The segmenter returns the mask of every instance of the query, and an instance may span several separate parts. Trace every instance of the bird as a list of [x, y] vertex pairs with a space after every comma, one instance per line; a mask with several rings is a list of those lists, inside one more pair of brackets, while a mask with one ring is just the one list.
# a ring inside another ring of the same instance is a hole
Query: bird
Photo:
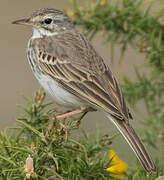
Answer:
[[103, 59], [97, 52], [93, 46], [85, 36], [77, 30], [72, 20], [61, 10], [50, 8], [42, 8], [32, 13], [30, 17], [12, 22], [14, 24], [26, 25], [31, 26], [33, 30], [33, 34], [28, 43], [27, 48], [27, 57], [33, 73], [36, 78], [45, 91], [45, 92], [49, 94], [55, 103], [63, 107], [70, 109], [75, 112], [79, 112], [90, 107], [102, 112], [113, 123], [123, 136], [134, 152], [146, 171], [150, 173], [156, 170], [155, 164], [145, 148], [143, 144], [131, 125], [130, 120], [132, 116], [126, 103], [122, 92], [115, 77], [110, 68], [104, 61]]

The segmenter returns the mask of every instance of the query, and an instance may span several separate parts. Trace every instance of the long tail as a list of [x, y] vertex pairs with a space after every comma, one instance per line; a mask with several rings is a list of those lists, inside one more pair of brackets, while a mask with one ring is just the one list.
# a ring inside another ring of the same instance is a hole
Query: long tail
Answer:
[[124, 121], [118, 120], [115, 119], [110, 116], [107, 117], [114, 123], [114, 124], [118, 129], [124, 137], [132, 149], [143, 166], [148, 172], [151, 172], [156, 171], [156, 168], [151, 158], [147, 152], [143, 144], [137, 135], [132, 127]]

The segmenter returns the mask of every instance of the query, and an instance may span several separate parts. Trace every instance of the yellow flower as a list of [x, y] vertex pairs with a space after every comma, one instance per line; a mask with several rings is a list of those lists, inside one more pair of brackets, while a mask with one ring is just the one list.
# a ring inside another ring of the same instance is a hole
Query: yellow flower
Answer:
[[126, 163], [119, 159], [114, 150], [110, 150], [109, 153], [109, 158], [111, 161], [111, 166], [106, 169], [107, 171], [112, 172], [110, 175], [115, 178], [118, 179], [123, 179], [124, 175], [124, 174], [127, 170], [127, 166]]

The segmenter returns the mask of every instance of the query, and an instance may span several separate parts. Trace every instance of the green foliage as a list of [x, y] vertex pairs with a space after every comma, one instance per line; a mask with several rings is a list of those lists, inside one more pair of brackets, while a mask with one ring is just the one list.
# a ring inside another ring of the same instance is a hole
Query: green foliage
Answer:
[[[108, 136], [101, 137], [97, 136], [94, 140], [90, 140], [86, 134], [80, 141], [75, 140], [70, 137], [66, 138], [66, 133], [61, 124], [55, 117], [54, 112], [48, 111], [47, 112], [45, 108], [51, 104], [44, 104], [43, 102], [45, 95], [42, 91], [38, 91], [35, 96], [34, 101], [32, 101], [25, 97], [27, 102], [27, 106], [20, 106], [26, 113], [16, 120], [18, 122], [18, 126], [9, 128], [9, 133], [7, 133], [8, 130], [0, 133], [0, 179], [8, 180], [11, 179], [26, 179], [27, 172], [25, 172], [25, 167], [28, 167], [26, 160], [29, 156], [33, 159], [34, 163], [34, 170], [33, 174], [34, 178], [41, 179], [59, 179], [61, 180], [66, 179], [75, 180], [84, 179], [89, 180], [94, 179], [96, 180], [103, 179], [106, 177], [110, 178], [110, 173], [105, 170], [109, 165], [110, 161], [106, 158], [106, 154], [108, 151], [111, 140]], [[66, 122], [62, 122], [67, 128], [68, 133], [79, 126], [79, 117], [73, 120], [69, 119], [68, 118]], [[54, 118], [55, 123], [55, 127], [47, 133], [47, 128], [50, 118]]]

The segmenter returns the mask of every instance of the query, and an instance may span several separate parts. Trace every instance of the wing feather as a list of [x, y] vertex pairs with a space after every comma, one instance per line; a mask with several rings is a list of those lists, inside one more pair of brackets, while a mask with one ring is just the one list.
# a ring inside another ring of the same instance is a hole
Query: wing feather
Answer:
[[[116, 80], [113, 75], [109, 68], [105, 65], [103, 60], [96, 52], [90, 43], [80, 34], [74, 34], [66, 33], [62, 36], [48, 37], [36, 40], [37, 48], [39, 45], [39, 49], [37, 52], [37, 56], [38, 64], [45, 74], [49, 75], [57, 81], [60, 85], [71, 93], [78, 97], [103, 109], [107, 112], [121, 120], [127, 121], [131, 115], [126, 105], [121, 91]], [[47, 49], [44, 48], [47, 47]]]

